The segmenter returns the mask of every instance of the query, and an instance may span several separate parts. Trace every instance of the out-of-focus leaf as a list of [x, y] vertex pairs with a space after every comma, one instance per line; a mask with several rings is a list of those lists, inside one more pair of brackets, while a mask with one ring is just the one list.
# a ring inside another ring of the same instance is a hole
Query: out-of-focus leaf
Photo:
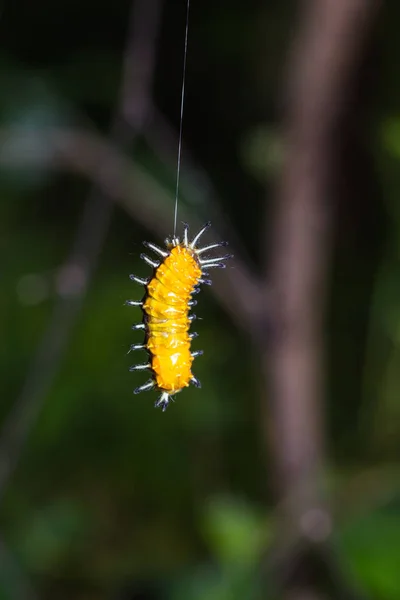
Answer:
[[82, 511], [79, 506], [66, 500], [42, 508], [30, 514], [30, 519], [21, 524], [21, 528], [14, 536], [14, 546], [18, 555], [22, 558], [23, 563], [28, 567], [30, 571], [41, 572], [56, 568], [65, 557], [73, 546], [77, 547], [82, 540], [85, 531], [90, 525], [89, 516]]
[[282, 137], [277, 129], [269, 126], [264, 125], [258, 127], [247, 134], [242, 143], [241, 150], [242, 161], [249, 172], [255, 177], [262, 182], [276, 176], [282, 165], [285, 152]]
[[397, 506], [393, 508], [374, 512], [356, 518], [341, 529], [338, 534], [341, 547], [347, 568], [351, 571], [362, 587], [375, 597], [384, 600], [398, 600], [400, 595], [399, 558], [400, 523], [400, 514]]
[[203, 520], [203, 530], [204, 536], [213, 554], [222, 565], [231, 563], [246, 564], [253, 562], [269, 540], [271, 533], [268, 529], [265, 521], [257, 511], [247, 503], [230, 497], [217, 497], [210, 500], [206, 508]]
[[[49, 143], [46, 133], [49, 128], [68, 123], [71, 115], [66, 103], [61, 100], [41, 78], [21, 75], [4, 82], [0, 77], [0, 88], [6, 87], [10, 96], [10, 103], [4, 101], [0, 115], [1, 136], [0, 153], [0, 163], [3, 173], [14, 187], [25, 189], [31, 189], [47, 180], [52, 174], [52, 159], [54, 150]], [[10, 86], [14, 89], [14, 94], [10, 93]]]

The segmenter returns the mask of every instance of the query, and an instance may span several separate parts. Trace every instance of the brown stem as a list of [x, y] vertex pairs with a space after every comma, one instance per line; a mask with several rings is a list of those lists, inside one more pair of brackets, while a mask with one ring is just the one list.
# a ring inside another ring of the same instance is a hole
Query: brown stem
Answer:
[[[325, 458], [323, 405], [324, 339], [323, 331], [327, 280], [330, 259], [336, 141], [343, 108], [350, 97], [354, 72], [359, 65], [365, 40], [378, 5], [378, 0], [312, 0], [303, 4], [300, 29], [291, 54], [284, 132], [286, 159], [276, 197], [276, 209], [272, 235], [272, 246], [268, 247], [269, 270], [265, 285], [274, 320], [274, 330], [264, 347], [263, 355], [264, 373], [269, 391], [266, 397], [265, 408], [268, 433], [272, 424], [271, 440], [277, 492], [282, 504], [282, 535], [291, 539], [302, 538], [312, 543], [326, 541], [331, 529], [331, 519], [322, 494], [322, 468]], [[316, 596], [305, 586], [298, 588], [297, 598]]]

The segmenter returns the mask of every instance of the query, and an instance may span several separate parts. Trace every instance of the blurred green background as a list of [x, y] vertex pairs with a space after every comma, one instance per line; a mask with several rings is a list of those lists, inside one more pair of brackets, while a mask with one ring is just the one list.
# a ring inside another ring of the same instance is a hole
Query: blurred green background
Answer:
[[[2, 3], [0, 17], [0, 245], [1, 419], [0, 450], [0, 599], [24, 598], [220, 600], [276, 598], [273, 577], [267, 596], [257, 567], [274, 538], [276, 504], [271, 489], [265, 445], [260, 427], [259, 360], [240, 324], [234, 322], [207, 287], [199, 296], [196, 348], [206, 351], [194, 364], [203, 389], [187, 389], [165, 413], [153, 408], [154, 394], [131, 395], [144, 376], [127, 371], [136, 357], [126, 356], [129, 345], [141, 339], [130, 327], [141, 311], [123, 306], [127, 298], [140, 298], [140, 289], [128, 280], [130, 272], [144, 276], [148, 271], [139, 258], [145, 238], [160, 244], [172, 227], [185, 8], [185, 1], [164, 0], [155, 54], [151, 100], [166, 130], [150, 119], [149, 136], [140, 131], [134, 143], [123, 142], [130, 167], [146, 174], [147, 196], [160, 192], [160, 213], [153, 207], [148, 229], [135, 216], [147, 200], [132, 189], [132, 206], [116, 203], [96, 256], [97, 268], [88, 282], [62, 270], [74, 242], [83, 209], [94, 184], [90, 177], [53, 158], [54, 147], [46, 137], [50, 127], [85, 128], [107, 140], [120, 94], [131, 2], [15, 0]], [[400, 449], [400, 204], [400, 151], [399, 4], [392, 0], [374, 30], [347, 117], [341, 159], [347, 194], [338, 200], [326, 339], [328, 348], [327, 429], [329, 456], [326, 479], [335, 513], [333, 543], [346, 578], [362, 597], [390, 600], [400, 599], [400, 486], [398, 458]], [[182, 175], [182, 206], [200, 221], [229, 222], [252, 270], [261, 270], [262, 217], [272, 197], [272, 185], [282, 162], [279, 95], [288, 51], [297, 22], [298, 4], [288, 1], [192, 0], [187, 74]], [[89, 282], [81, 310], [66, 331], [65, 351], [37, 375], [34, 356], [49, 343], [43, 332], [64, 328], [53, 311], [60, 298], [70, 299]], [[21, 452], [10, 441], [8, 422], [14, 410], [23, 430]], [[46, 381], [30, 412], [20, 400]], [[96, 211], [90, 215], [96, 230]]]

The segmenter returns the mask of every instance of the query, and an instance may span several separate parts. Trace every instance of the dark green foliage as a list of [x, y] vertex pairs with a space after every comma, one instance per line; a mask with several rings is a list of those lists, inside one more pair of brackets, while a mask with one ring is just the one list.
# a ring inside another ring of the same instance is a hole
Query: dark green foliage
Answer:
[[[153, 394], [131, 395], [143, 375], [129, 373], [128, 346], [141, 338], [129, 328], [139, 318], [139, 309], [124, 307], [126, 298], [139, 298], [142, 291], [129, 281], [128, 273], [147, 273], [139, 258], [143, 238], [163, 242], [117, 206], [85, 303], [72, 331], [67, 351], [0, 506], [0, 540], [9, 556], [0, 560], [0, 599], [28, 598], [31, 585], [41, 598], [106, 600], [131, 589], [143, 590], [143, 597], [177, 600], [257, 600], [261, 597], [258, 565], [270, 547], [276, 517], [260, 424], [258, 357], [239, 325], [231, 321], [207, 288], [199, 297], [196, 346], [206, 351], [195, 363], [202, 390], [190, 389], [181, 394], [165, 414], [153, 409]], [[327, 476], [340, 512], [335, 533], [342, 564], [355, 586], [377, 600], [399, 599], [400, 479], [394, 464], [400, 452], [400, 317], [399, 220], [400, 170], [399, 4], [391, 0], [386, 27], [378, 27], [365, 80], [348, 126], [357, 143], [349, 146], [355, 162], [349, 172], [351, 194], [338, 212], [326, 342], [328, 347], [327, 416], [332, 462]], [[0, 125], [7, 133], [0, 146], [0, 335], [1, 418], [3, 423], [18, 398], [33, 357], [57, 298], [57, 276], [74, 238], [76, 226], [92, 182], [68, 170], [55, 170], [45, 132], [52, 126], [88, 125], [106, 133], [119, 92], [129, 1], [5, 2], [0, 17]], [[204, 168], [222, 199], [220, 208], [228, 214], [257, 268], [263, 262], [259, 251], [265, 201], [263, 185], [278, 173], [284, 152], [276, 111], [285, 55], [295, 23], [293, 3], [193, 0], [184, 137], [195, 161]], [[155, 102], [175, 129], [178, 124], [184, 10], [171, 0], [165, 3], [155, 79]], [[175, 146], [171, 148], [169, 165], [141, 138], [128, 154], [169, 193], [174, 187]], [[182, 173], [186, 201], [199, 219], [207, 219], [214, 201], [186, 170], [184, 154]], [[171, 198], [170, 220], [164, 224], [166, 236], [173, 221]]]

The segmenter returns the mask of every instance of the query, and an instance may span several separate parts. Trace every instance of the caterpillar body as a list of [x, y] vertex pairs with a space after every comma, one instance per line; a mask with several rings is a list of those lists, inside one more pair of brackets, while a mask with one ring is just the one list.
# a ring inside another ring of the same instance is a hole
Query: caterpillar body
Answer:
[[151, 374], [151, 379], [134, 390], [134, 394], [153, 389], [162, 392], [154, 405], [165, 411], [172, 397], [190, 384], [201, 387], [200, 381], [192, 374], [192, 363], [194, 358], [202, 354], [201, 350], [191, 351], [191, 342], [198, 334], [189, 332], [191, 322], [197, 317], [189, 311], [197, 302], [191, 298], [200, 290], [200, 284], [211, 284], [207, 270], [211, 268], [226, 268], [224, 261], [232, 255], [209, 257], [208, 252], [216, 248], [228, 245], [225, 241], [198, 248], [199, 240], [205, 231], [210, 227], [211, 223], [207, 223], [190, 242], [188, 225], [184, 224], [183, 240], [175, 236], [167, 239], [165, 249], [149, 242], [144, 242], [145, 246], [156, 254], [161, 260], [154, 260], [143, 254], [141, 258], [154, 269], [153, 276], [145, 280], [130, 274], [131, 280], [145, 286], [145, 295], [141, 301], [127, 300], [129, 306], [140, 306], [143, 312], [143, 321], [132, 326], [133, 330], [144, 330], [145, 338], [144, 343], [131, 345], [130, 350], [146, 350], [149, 355], [149, 362], [132, 366], [130, 371], [149, 370]]

